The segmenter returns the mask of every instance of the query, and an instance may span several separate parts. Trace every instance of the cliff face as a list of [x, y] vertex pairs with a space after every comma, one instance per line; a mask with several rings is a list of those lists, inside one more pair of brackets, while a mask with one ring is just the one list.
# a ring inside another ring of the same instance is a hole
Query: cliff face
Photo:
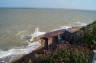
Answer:
[[79, 30], [75, 32], [70, 35], [69, 36], [69, 41], [74, 44], [85, 45], [90, 45], [88, 46], [92, 45], [96, 45], [96, 21], [94, 21], [94, 22], [88, 25], [83, 27]]

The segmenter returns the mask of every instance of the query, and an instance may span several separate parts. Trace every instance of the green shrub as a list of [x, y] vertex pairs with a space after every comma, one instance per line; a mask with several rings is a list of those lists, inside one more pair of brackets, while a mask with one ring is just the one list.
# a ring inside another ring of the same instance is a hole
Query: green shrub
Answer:
[[[92, 24], [90, 24], [81, 28], [80, 30], [74, 33], [74, 35], [73, 35], [75, 38], [72, 38], [75, 39], [76, 41], [73, 40], [73, 42], [79, 44], [79, 45], [87, 45], [87, 46], [96, 45], [96, 21], [94, 21]], [[76, 39], [77, 38], [77, 39]]]
[[41, 57], [42, 61], [39, 63], [90, 63], [92, 56], [91, 55], [91, 51], [89, 49], [82, 47], [69, 47], [71, 48], [63, 49], [62, 48], [55, 51], [51, 54], [48, 54]]

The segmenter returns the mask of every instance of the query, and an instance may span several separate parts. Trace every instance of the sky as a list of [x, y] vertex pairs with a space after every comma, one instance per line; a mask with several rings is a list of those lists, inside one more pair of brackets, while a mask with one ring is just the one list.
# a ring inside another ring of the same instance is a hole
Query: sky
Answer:
[[87, 10], [96, 10], [96, 0], [0, 0], [0, 8], [5, 8], [3, 7], [8, 8], [59, 8], [70, 9], [74, 9]]

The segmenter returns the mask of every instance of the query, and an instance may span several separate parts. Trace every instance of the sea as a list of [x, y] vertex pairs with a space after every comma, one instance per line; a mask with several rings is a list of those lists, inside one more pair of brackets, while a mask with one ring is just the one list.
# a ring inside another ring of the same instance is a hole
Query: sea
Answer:
[[53, 30], [58, 29], [61, 27], [66, 26], [81, 26], [91, 23], [96, 20], [96, 11], [79, 10], [65, 9], [52, 9], [36, 8], [0, 8], [0, 50], [2, 50], [6, 51], [13, 48], [19, 47], [25, 44], [23, 43], [26, 43], [26, 39], [24, 39], [24, 36], [30, 35], [30, 34], [34, 33], [34, 29], [37, 27], [39, 28], [41, 32], [49, 32]]

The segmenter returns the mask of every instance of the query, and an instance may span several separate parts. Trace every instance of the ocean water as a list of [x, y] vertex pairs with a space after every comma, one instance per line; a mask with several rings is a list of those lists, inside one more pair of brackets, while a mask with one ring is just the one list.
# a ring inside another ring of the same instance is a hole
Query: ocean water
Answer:
[[52, 29], [57, 29], [64, 26], [76, 26], [83, 25], [93, 22], [95, 19], [96, 21], [96, 11], [88, 11], [76, 10], [72, 10], [56, 9], [0, 9], [0, 49], [6, 50], [16, 47], [18, 47], [24, 44], [26, 41], [27, 40], [23, 39], [24, 36], [29, 35], [33, 33], [35, 28], [37, 27], [41, 30], [40, 31], [48, 32], [54, 30]]

